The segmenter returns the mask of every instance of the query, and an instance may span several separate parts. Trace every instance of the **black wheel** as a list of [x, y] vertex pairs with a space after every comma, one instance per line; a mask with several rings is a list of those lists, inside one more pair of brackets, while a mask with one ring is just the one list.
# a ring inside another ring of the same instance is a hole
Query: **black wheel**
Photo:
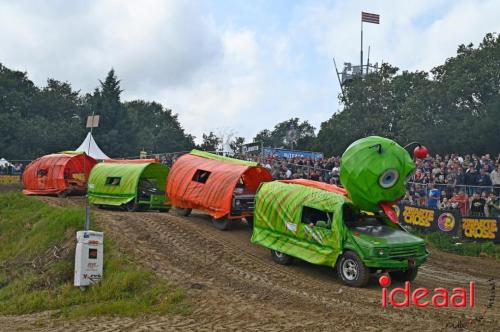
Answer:
[[251, 230], [252, 228], [253, 230], [254, 217], [252, 216], [249, 216], [245, 217], [247, 223]]
[[65, 198], [67, 197], [69, 193], [67, 191], [64, 191], [59, 193], [57, 195], [58, 198]]
[[368, 283], [370, 275], [369, 270], [363, 263], [357, 254], [351, 251], [347, 251], [342, 255], [337, 264], [337, 272], [342, 281], [349, 286], [358, 287], [364, 286]]
[[135, 212], [139, 211], [141, 207], [140, 206], [139, 204], [132, 200], [133, 201], [131, 201], [125, 205], [126, 210], [129, 212]]
[[178, 215], [186, 217], [190, 215], [192, 211], [192, 209], [188, 208], [180, 208], [176, 207], [176, 212]]
[[161, 208], [157, 210], [160, 212], [163, 213], [168, 213], [170, 209], [171, 208]]
[[286, 254], [275, 250], [271, 250], [271, 255], [273, 260], [277, 263], [283, 265], [288, 265], [292, 263], [293, 259], [292, 257]]
[[418, 267], [414, 267], [407, 270], [395, 271], [389, 272], [391, 279], [401, 282], [407, 282], [405, 281], [413, 282], [416, 277], [418, 273]]
[[225, 217], [217, 219], [213, 217], [211, 218], [212, 222], [215, 227], [220, 230], [228, 230], [231, 226], [232, 221], [229, 219]]

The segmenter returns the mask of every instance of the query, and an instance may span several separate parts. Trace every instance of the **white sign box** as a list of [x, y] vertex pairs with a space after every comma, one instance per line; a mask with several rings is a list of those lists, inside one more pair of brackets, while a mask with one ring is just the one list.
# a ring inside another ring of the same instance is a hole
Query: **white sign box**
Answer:
[[77, 243], [75, 255], [75, 265], [74, 286], [87, 286], [91, 284], [99, 282], [101, 280], [103, 272], [103, 232], [85, 231], [77, 231]]

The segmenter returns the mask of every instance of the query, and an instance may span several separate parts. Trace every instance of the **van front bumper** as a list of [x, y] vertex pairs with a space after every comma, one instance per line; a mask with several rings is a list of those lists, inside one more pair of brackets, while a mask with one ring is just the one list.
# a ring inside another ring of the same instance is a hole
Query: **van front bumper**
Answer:
[[407, 269], [412, 266], [417, 267], [423, 264], [427, 260], [428, 254], [414, 257], [407, 257], [395, 259], [379, 258], [372, 258], [364, 259], [363, 262], [366, 266], [370, 268], [387, 269]]

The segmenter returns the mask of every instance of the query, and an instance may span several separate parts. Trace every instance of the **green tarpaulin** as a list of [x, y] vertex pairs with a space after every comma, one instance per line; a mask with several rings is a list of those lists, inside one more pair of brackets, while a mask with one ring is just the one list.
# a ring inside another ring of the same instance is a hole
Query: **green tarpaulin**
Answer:
[[258, 165], [258, 163], [254, 162], [241, 160], [223, 156], [218, 155], [207, 152], [194, 149], [190, 152], [190, 154], [209, 159], [222, 161], [232, 163], [248, 166], [252, 166], [254, 167]]
[[142, 178], [152, 179], [156, 182], [156, 186], [160, 191], [165, 191], [166, 180], [169, 170], [167, 166], [159, 163], [140, 163], [136, 164], [128, 163], [121, 164], [117, 163], [99, 163], [91, 171], [88, 183], [88, 194], [89, 202], [95, 204], [116, 205], [120, 205], [128, 203], [136, 197], [138, 189], [139, 179]]
[[[345, 202], [350, 203], [349, 199], [340, 194], [302, 185], [275, 181], [262, 184], [256, 197], [256, 204], [254, 214], [254, 226], [251, 241], [264, 246], [315, 264], [325, 265], [333, 267], [342, 248], [342, 240], [345, 234], [341, 234], [344, 230], [342, 216], [342, 207]], [[330, 219], [328, 227], [312, 226], [302, 222], [302, 214], [304, 207], [316, 209], [328, 213]]]

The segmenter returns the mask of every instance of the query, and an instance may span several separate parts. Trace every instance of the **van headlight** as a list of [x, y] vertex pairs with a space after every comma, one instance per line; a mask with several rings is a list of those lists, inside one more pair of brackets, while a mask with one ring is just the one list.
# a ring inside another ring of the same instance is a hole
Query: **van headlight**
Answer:
[[387, 249], [385, 248], [373, 248], [372, 251], [372, 256], [377, 257], [385, 257], [387, 254]]

